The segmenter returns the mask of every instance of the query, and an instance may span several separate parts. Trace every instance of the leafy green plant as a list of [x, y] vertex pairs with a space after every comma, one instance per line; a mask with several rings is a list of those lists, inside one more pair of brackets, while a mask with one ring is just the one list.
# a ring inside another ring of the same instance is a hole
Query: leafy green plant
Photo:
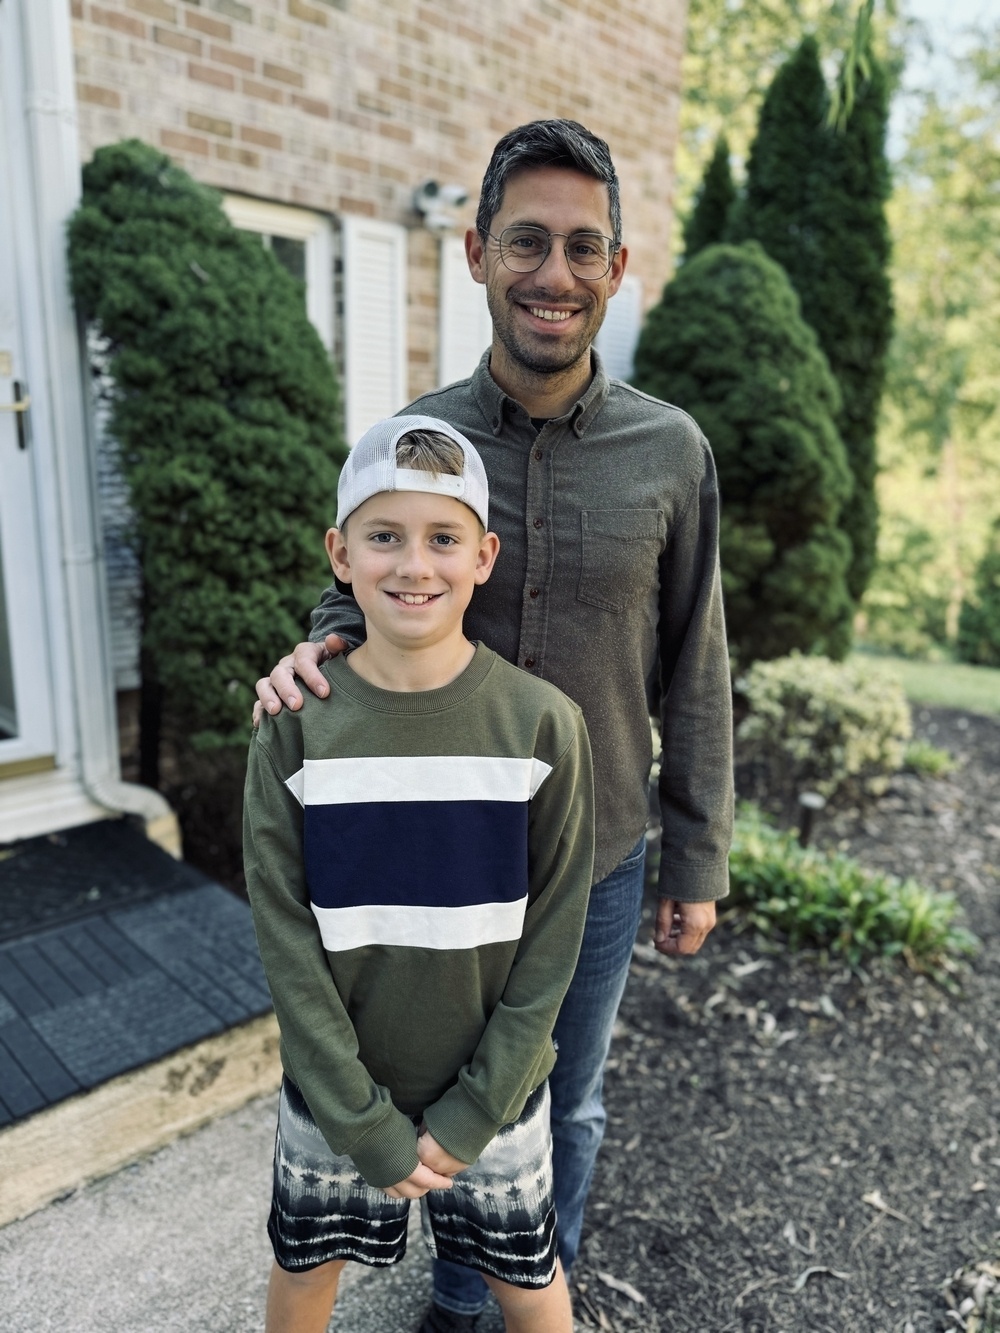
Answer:
[[910, 742], [904, 753], [904, 765], [906, 769], [921, 776], [936, 777], [946, 776], [955, 770], [956, 762], [949, 752], [932, 744], [925, 740], [918, 738]]
[[891, 775], [900, 769], [911, 733], [910, 711], [902, 686], [892, 674], [859, 657], [843, 663], [795, 654], [772, 662], [757, 662], [736, 684], [751, 709], [738, 728], [737, 737], [759, 769], [768, 795], [789, 801], [805, 789], [816, 790], [828, 799], [843, 797], [859, 800], [883, 792]]
[[706, 169], [690, 215], [685, 221], [683, 230], [685, 247], [683, 259], [687, 260], [709, 245], [725, 241], [728, 215], [736, 196], [729, 163], [730, 151], [725, 134], [720, 134]]
[[877, 959], [903, 958], [912, 969], [943, 978], [978, 947], [978, 938], [958, 924], [960, 909], [955, 896], [927, 888], [915, 881], [866, 870], [851, 858], [800, 847], [792, 834], [775, 829], [753, 807], [744, 807], [738, 817], [730, 860], [730, 904], [738, 908], [745, 924], [765, 935], [780, 935], [791, 949], [822, 949], [856, 967]]

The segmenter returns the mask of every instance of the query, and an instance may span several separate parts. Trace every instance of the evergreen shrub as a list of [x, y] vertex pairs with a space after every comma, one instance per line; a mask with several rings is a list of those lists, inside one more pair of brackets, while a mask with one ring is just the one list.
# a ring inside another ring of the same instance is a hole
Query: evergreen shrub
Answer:
[[736, 194], [730, 168], [728, 142], [724, 134], [719, 136], [712, 156], [708, 163], [691, 213], [684, 225], [684, 259], [688, 260], [707, 246], [723, 242], [726, 237], [729, 216]]
[[737, 739], [764, 773], [768, 793], [788, 800], [803, 790], [814, 790], [826, 797], [860, 800], [884, 792], [890, 778], [902, 767], [912, 730], [909, 706], [899, 680], [866, 662], [837, 663], [825, 658], [793, 655], [782, 659], [755, 663], [736, 685], [751, 710], [738, 727]]
[[867, 51], [868, 75], [859, 82], [852, 111], [842, 131], [827, 124], [830, 101], [815, 37], [809, 36], [779, 69], [762, 103], [757, 134], [749, 155], [745, 194], [733, 212], [729, 240], [756, 239], [787, 273], [801, 301], [802, 316], [815, 331], [842, 394], [837, 423], [852, 471], [853, 492], [838, 521], [852, 544], [847, 584], [855, 602], [862, 596], [874, 566], [878, 521], [875, 490], [877, 421], [892, 325], [892, 306], [889, 276], [890, 238], [885, 208], [891, 185], [885, 147], [888, 112], [887, 77], [873, 54]]
[[947, 982], [962, 958], [978, 951], [979, 939], [959, 924], [961, 912], [955, 896], [925, 887], [918, 882], [864, 869], [852, 858], [800, 847], [792, 834], [777, 831], [749, 806], [738, 816], [730, 859], [730, 894], [726, 903], [738, 909], [747, 925], [764, 935], [779, 935], [790, 949], [817, 948], [842, 959], [852, 967], [900, 956], [913, 968]]
[[1000, 667], [1000, 517], [992, 525], [986, 549], [976, 569], [972, 596], [965, 599], [960, 612], [957, 649], [960, 660], [976, 665]]
[[812, 330], [801, 318], [797, 299], [782, 269], [754, 243], [708, 247], [682, 266], [647, 319], [637, 349], [633, 382], [641, 389], [689, 411], [709, 439], [717, 465], [722, 502], [721, 555], [729, 639], [738, 663], [783, 656], [796, 649], [842, 657], [850, 645], [852, 606], [845, 579], [850, 556], [849, 542], [836, 525], [852, 484], [844, 450], [834, 422], [840, 396]]
[[246, 741], [256, 677], [303, 634], [309, 615], [329, 577], [321, 540], [334, 515], [338, 463], [343, 457], [338, 390], [328, 355], [306, 316], [303, 289], [255, 238], [238, 231], [227, 220], [218, 194], [199, 184], [149, 145], [133, 140], [100, 149], [83, 171], [83, 202], [69, 225], [69, 257], [73, 292], [79, 311], [100, 338], [111, 434], [118, 443], [134, 516], [134, 538], [143, 578], [143, 690], [162, 697], [164, 716], [200, 747]]

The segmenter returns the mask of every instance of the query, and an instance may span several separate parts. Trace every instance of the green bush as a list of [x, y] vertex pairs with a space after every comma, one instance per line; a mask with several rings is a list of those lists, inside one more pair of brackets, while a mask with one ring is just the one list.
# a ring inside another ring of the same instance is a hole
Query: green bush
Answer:
[[816, 790], [828, 799], [840, 797], [858, 800], [884, 791], [890, 777], [901, 768], [911, 731], [910, 709], [898, 679], [860, 659], [840, 664], [825, 658], [794, 655], [776, 661], [756, 663], [736, 684], [751, 709], [738, 728], [738, 739], [765, 773], [767, 793], [789, 800], [804, 789]]
[[100, 370], [109, 385], [109, 432], [118, 443], [134, 516], [133, 538], [143, 571], [143, 716], [155, 718], [161, 700], [164, 721], [199, 745], [246, 742], [255, 678], [304, 632], [309, 612], [328, 578], [321, 536], [333, 518], [339, 459], [343, 458], [338, 391], [328, 356], [306, 316], [303, 289], [260, 243], [229, 224], [216, 193], [200, 185], [156, 150], [136, 140], [99, 149], [83, 173], [83, 201], [69, 228], [69, 257], [74, 298], [104, 346]]
[[888, 110], [887, 78], [871, 51], [867, 51], [868, 70], [857, 88], [853, 109], [842, 131], [828, 126], [829, 98], [815, 38], [808, 36], [778, 71], [762, 103], [757, 133], [749, 155], [745, 195], [732, 213], [731, 241], [757, 240], [785, 270], [800, 299], [803, 318], [815, 331], [843, 397], [836, 422], [853, 476], [853, 494], [838, 519], [853, 548], [847, 583], [854, 601], [859, 600], [869, 580], [875, 556], [877, 525], [875, 436], [892, 324], [892, 306], [888, 270], [890, 239], [884, 206], [891, 189], [885, 147]]
[[642, 390], [680, 406], [692, 415], [709, 439], [716, 461], [723, 504], [720, 542], [729, 639], [739, 664], [784, 655], [796, 649], [842, 657], [850, 645], [852, 606], [845, 581], [851, 546], [836, 524], [852, 483], [844, 449], [834, 423], [840, 397], [814, 333], [800, 317], [797, 299], [782, 269], [753, 241], [744, 246], [712, 245], [684, 264], [646, 320], [637, 349], [633, 382]]
[[979, 940], [957, 923], [961, 911], [954, 896], [929, 889], [913, 880], [867, 871], [851, 858], [800, 848], [793, 835], [775, 830], [751, 809], [745, 807], [737, 821], [730, 861], [730, 897], [727, 901], [740, 910], [749, 926], [765, 935], [779, 934], [791, 949], [816, 948], [826, 951], [856, 967], [873, 960], [902, 956], [912, 968], [944, 978], [961, 958], [976, 951]]
[[1000, 667], [1000, 517], [992, 525], [986, 550], [976, 569], [973, 594], [963, 602], [960, 615], [957, 649], [960, 660], [976, 665]]

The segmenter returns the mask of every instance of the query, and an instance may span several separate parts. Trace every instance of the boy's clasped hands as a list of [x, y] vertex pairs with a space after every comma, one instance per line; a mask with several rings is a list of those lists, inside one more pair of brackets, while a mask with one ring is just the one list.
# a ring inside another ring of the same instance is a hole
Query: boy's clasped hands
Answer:
[[419, 1164], [409, 1176], [384, 1190], [388, 1197], [417, 1199], [434, 1189], [450, 1189], [452, 1185], [451, 1177], [467, 1168], [468, 1164], [452, 1156], [441, 1146], [422, 1124], [418, 1133], [417, 1148]]

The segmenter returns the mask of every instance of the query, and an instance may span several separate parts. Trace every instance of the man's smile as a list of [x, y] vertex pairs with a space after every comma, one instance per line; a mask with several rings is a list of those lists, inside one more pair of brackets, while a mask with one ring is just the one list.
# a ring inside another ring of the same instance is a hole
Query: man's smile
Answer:
[[439, 598], [442, 594], [398, 592], [386, 590], [388, 596], [406, 605], [415, 606], [424, 605]]

